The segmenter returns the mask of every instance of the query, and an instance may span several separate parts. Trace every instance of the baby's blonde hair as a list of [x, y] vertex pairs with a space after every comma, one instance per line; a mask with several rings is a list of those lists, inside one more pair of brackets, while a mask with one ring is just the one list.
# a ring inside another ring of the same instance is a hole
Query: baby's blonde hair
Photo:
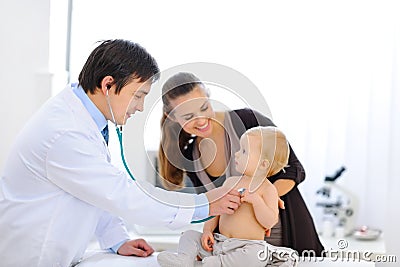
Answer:
[[288, 143], [285, 135], [278, 128], [271, 126], [260, 126], [251, 128], [244, 133], [243, 135], [261, 137], [260, 147], [261, 151], [260, 160], [264, 159], [268, 160], [270, 164], [269, 169], [267, 173], [267, 177], [274, 175], [280, 171], [287, 166], [290, 152]]

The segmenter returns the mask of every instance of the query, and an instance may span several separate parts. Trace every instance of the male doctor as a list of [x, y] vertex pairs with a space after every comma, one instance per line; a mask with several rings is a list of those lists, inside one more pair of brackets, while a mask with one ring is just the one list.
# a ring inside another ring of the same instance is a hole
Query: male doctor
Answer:
[[146, 225], [165, 225], [173, 229], [189, 224], [193, 220], [200, 220], [210, 215], [231, 214], [237, 209], [240, 203], [239, 193], [232, 191], [225, 194], [221, 188], [200, 195], [196, 195], [165, 191], [147, 184], [138, 185], [117, 168], [111, 164], [108, 149], [107, 120], [124, 125], [127, 119], [137, 111], [142, 111], [144, 99], [159, 72], [156, 62], [142, 46], [125, 40], [109, 40], [101, 43], [90, 55], [79, 76], [79, 84], [71, 84], [59, 94], [45, 103], [41, 109], [34, 115], [17, 137], [0, 178], [0, 266], [36, 266], [70, 266], [79, 261], [93, 235], [96, 235], [101, 247], [123, 255], [148, 256], [154, 251], [143, 239], [130, 240], [121, 218], [132, 223]]

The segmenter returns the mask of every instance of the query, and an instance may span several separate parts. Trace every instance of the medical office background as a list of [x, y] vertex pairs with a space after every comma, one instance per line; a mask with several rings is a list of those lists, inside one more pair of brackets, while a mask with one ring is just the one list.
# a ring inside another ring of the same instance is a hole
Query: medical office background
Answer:
[[[0, 107], [2, 123], [0, 158], [1, 170], [15, 136], [34, 112], [50, 97], [63, 89], [67, 81], [75, 81], [86, 58], [99, 40], [114, 38], [130, 39], [143, 45], [157, 60], [161, 70], [192, 62], [209, 62], [225, 65], [243, 74], [255, 84], [267, 102], [274, 121], [287, 135], [297, 155], [306, 168], [307, 178], [299, 187], [311, 211], [315, 214], [315, 196], [325, 177], [333, 174], [341, 165], [347, 168], [338, 182], [357, 197], [360, 203], [356, 225], [365, 225], [383, 229], [387, 253], [396, 253], [400, 250], [398, 229], [400, 194], [400, 30], [399, 1], [206, 1], [41, 0], [0, 1], [0, 3], [1, 65]], [[146, 149], [157, 149], [160, 106], [151, 107], [161, 92], [153, 90], [146, 101], [145, 112], [132, 117], [124, 131], [127, 162], [138, 178], [149, 176], [145, 168], [147, 159]], [[223, 102], [224, 92], [215, 91], [210, 97]], [[150, 142], [144, 135], [154, 136]], [[237, 108], [244, 104], [238, 102]]]

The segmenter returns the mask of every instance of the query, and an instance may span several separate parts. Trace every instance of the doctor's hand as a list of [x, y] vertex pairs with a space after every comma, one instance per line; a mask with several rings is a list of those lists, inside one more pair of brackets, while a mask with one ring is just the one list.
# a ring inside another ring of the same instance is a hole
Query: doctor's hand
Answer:
[[241, 203], [240, 199], [240, 195], [238, 191], [233, 189], [229, 191], [230, 190], [223, 186], [222, 187], [216, 188], [205, 193], [208, 199], [209, 203], [209, 216], [213, 216], [225, 214], [233, 214], [238, 207], [239, 207]]
[[150, 255], [154, 252], [154, 249], [150, 246], [148, 244], [145, 240], [141, 239], [137, 239], [133, 240], [130, 240], [124, 243], [118, 250], [118, 254], [120, 255], [127, 256], [131, 256], [146, 257]]

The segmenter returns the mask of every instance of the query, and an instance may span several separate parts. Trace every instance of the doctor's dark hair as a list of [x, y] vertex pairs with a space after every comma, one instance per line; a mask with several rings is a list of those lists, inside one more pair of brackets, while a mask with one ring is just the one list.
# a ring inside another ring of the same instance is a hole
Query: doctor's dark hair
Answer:
[[179, 72], [168, 79], [164, 84], [162, 88], [163, 115], [161, 119], [161, 137], [159, 149], [158, 164], [159, 162], [159, 175], [163, 178], [161, 181], [164, 187], [168, 189], [179, 189], [183, 187], [184, 170], [183, 169], [184, 161], [182, 153], [191, 138], [191, 135], [185, 132], [179, 124], [169, 118], [175, 116], [171, 113], [172, 109], [170, 101], [187, 94], [195, 89], [195, 87], [206, 89], [203, 83], [194, 74], [185, 72]]
[[139, 79], [140, 82], [144, 82], [150, 79], [151, 83], [155, 81], [159, 78], [159, 69], [155, 60], [143, 47], [136, 43], [126, 40], [116, 39], [103, 41], [99, 46], [95, 48], [89, 56], [80, 73], [78, 79], [80, 84], [86, 93], [95, 93], [96, 87], [101, 89], [101, 82], [105, 76], [112, 76], [114, 79], [114, 83], [116, 86], [116, 94], [118, 94], [122, 88], [134, 79]]

